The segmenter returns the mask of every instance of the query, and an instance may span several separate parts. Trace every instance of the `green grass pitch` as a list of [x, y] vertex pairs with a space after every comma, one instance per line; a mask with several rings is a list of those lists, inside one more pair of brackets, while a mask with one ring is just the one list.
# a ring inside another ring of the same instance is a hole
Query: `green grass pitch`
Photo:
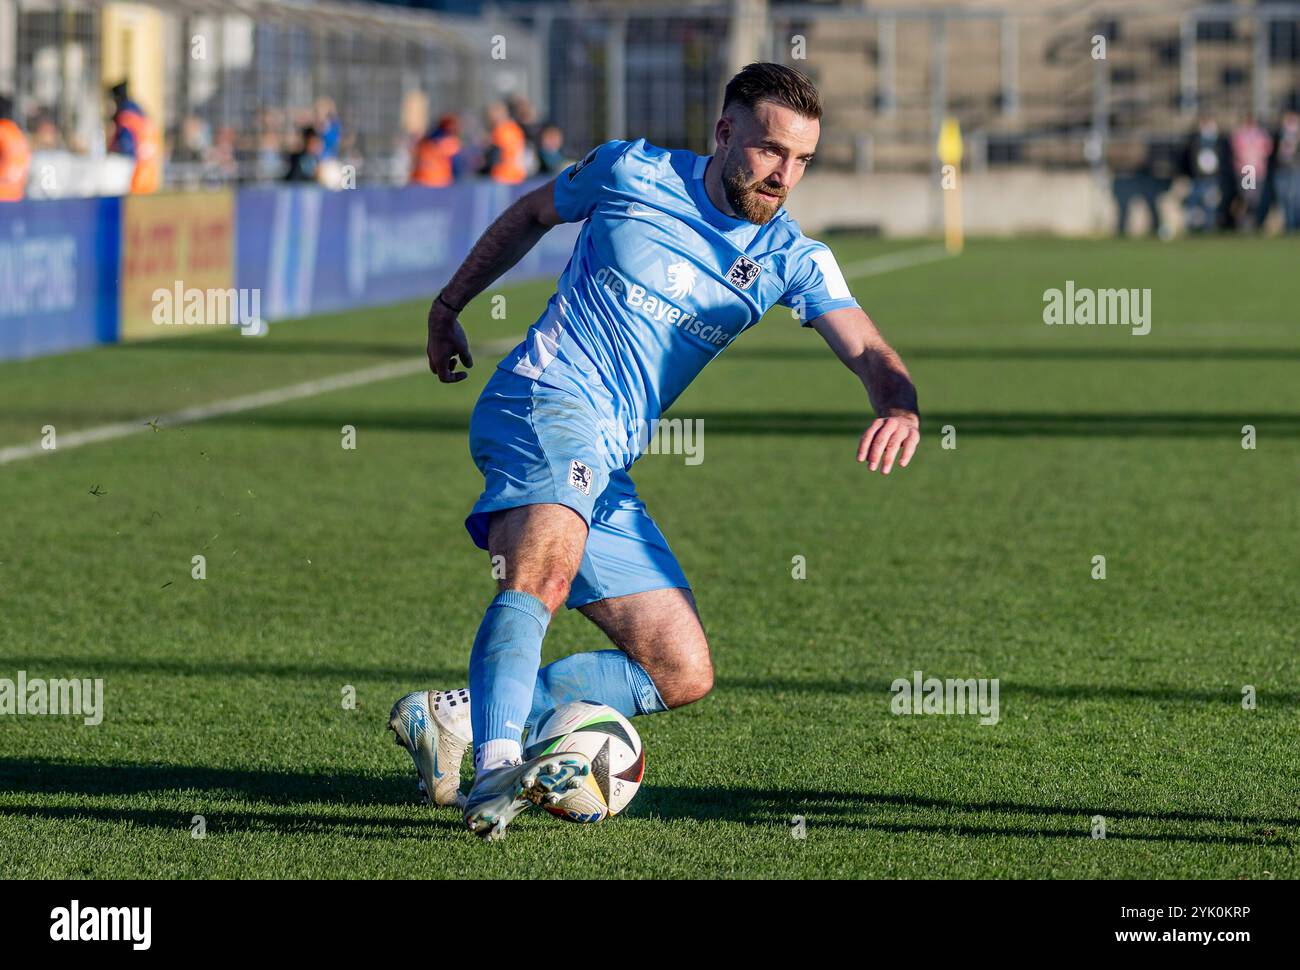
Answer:
[[[390, 703], [411, 688], [462, 686], [469, 646], [494, 582], [461, 523], [481, 484], [466, 449], [467, 413], [498, 355], [482, 352], [470, 380], [450, 388], [417, 374], [0, 465], [5, 524], [0, 529], [0, 677], [103, 677], [107, 712], [97, 728], [72, 717], [0, 716], [0, 873], [5, 877], [1138, 877], [1295, 878], [1300, 827], [1300, 543], [1300, 298], [1298, 241], [973, 241], [963, 256], [854, 280], [853, 264], [912, 244], [845, 236], [831, 241], [860, 301], [907, 360], [921, 393], [924, 439], [912, 467], [884, 479], [852, 461], [858, 436], [870, 419], [864, 392], [815, 334], [776, 312], [708, 368], [670, 415], [704, 420], [704, 462], [649, 454], [633, 474], [693, 583], [718, 669], [715, 693], [692, 707], [636, 722], [648, 750], [645, 785], [626, 815], [594, 826], [567, 825], [535, 810], [519, 819], [502, 845], [479, 845], [453, 812], [418, 805], [410, 762], [384, 729]], [[266, 339], [207, 333], [0, 365], [0, 448], [116, 421], [143, 420], [189, 406], [421, 355], [425, 304], [415, 303], [275, 325]], [[1152, 289], [1152, 331], [1043, 325], [1043, 290], [1065, 284]], [[929, 676], [999, 678], [1001, 718], [891, 715], [889, 683], [918, 670]], [[508, 287], [505, 321], [482, 299], [463, 316], [477, 346], [523, 334], [550, 290], [538, 284]], [[604, 646], [593, 625], [571, 612], [555, 619], [545, 659]], [[207, 579], [190, 578], [194, 555], [206, 556]], [[341, 448], [343, 425], [357, 428], [356, 450]], [[1256, 427], [1257, 448], [1242, 448], [1243, 425]], [[806, 579], [791, 578], [793, 557], [806, 557]], [[1096, 555], [1106, 556], [1106, 579], [1091, 578]], [[941, 447], [943, 425], [954, 427], [956, 448]], [[1094, 816], [1105, 818], [1106, 839], [1092, 838]]]

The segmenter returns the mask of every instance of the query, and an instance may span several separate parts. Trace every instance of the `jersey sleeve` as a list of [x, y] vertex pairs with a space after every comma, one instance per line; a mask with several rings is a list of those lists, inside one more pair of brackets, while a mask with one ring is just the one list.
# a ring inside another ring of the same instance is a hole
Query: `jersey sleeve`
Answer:
[[797, 253], [786, 291], [779, 301], [780, 305], [793, 308], [803, 327], [807, 326], [818, 317], [832, 310], [860, 306], [853, 297], [832, 252], [822, 243], [809, 240]]
[[611, 185], [615, 179], [614, 166], [630, 146], [630, 142], [614, 140], [595, 147], [581, 160], [565, 169], [556, 177], [553, 201], [558, 214], [567, 222], [578, 222], [588, 218], [597, 204], [601, 190]]

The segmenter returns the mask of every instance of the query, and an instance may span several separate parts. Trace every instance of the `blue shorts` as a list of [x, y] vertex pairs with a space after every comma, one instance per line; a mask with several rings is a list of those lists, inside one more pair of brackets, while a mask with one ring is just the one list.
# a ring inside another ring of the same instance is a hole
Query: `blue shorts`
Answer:
[[637, 495], [618, 448], [608, 438], [615, 421], [586, 399], [508, 371], [497, 369], [484, 389], [471, 415], [469, 440], [472, 457], [485, 479], [484, 489], [464, 524], [476, 545], [486, 550], [490, 512], [533, 504], [556, 503], [574, 509], [590, 526], [584, 555], [566, 604], [571, 609], [599, 600], [664, 588], [689, 588], [689, 584], [664, 537]]

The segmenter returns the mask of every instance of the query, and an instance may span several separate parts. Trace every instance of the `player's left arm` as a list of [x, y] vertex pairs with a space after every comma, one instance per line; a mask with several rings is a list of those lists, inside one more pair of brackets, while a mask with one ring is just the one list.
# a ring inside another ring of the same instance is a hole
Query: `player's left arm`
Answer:
[[877, 417], [861, 437], [857, 452], [858, 462], [868, 461], [870, 470], [880, 470], [888, 476], [897, 458], [900, 467], [907, 467], [920, 440], [919, 412], [916, 389], [900, 357], [886, 341], [864, 311], [855, 306], [830, 310], [813, 319], [810, 324], [823, 338], [839, 358], [864, 384]]

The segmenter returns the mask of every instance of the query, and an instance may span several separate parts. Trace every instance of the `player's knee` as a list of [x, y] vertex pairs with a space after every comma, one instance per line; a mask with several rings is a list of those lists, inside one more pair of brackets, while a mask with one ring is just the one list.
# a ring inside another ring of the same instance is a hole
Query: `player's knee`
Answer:
[[664, 683], [659, 687], [662, 699], [668, 708], [678, 708], [696, 702], [709, 694], [714, 685], [714, 673], [706, 647], [703, 652], [692, 657], [677, 667], [670, 676], [664, 678]]
[[561, 571], [546, 570], [535, 576], [520, 578], [501, 587], [528, 593], [541, 601], [553, 615], [567, 602], [571, 586], [571, 580]]

